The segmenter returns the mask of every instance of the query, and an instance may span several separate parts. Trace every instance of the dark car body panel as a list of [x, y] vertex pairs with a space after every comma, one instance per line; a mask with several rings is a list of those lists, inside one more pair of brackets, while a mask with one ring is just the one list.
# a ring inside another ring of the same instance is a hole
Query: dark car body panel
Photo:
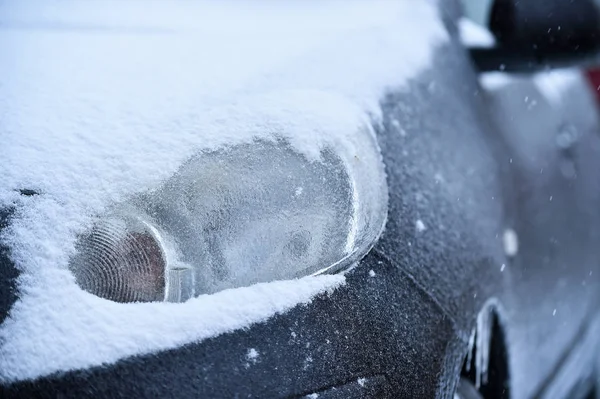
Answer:
[[[373, 252], [364, 262], [367, 267], [358, 269], [348, 277], [347, 287], [337, 290], [329, 296], [317, 298], [309, 305], [303, 306], [246, 329], [161, 353], [124, 360], [112, 366], [72, 372], [13, 386], [11, 394], [53, 396], [57, 393], [71, 397], [92, 397], [105, 396], [128, 397], [297, 397], [377, 375], [385, 375], [396, 393], [408, 397], [431, 397], [435, 395], [439, 374], [443, 372], [447, 341], [451, 343], [456, 333], [450, 319], [443, 314], [437, 304], [400, 270]], [[260, 354], [255, 363], [246, 358], [249, 348], [255, 349]], [[371, 269], [378, 275], [374, 279], [368, 276]], [[391, 286], [399, 288], [394, 290], [386, 289]]]
[[[16, 285], [16, 280], [19, 274], [16, 268], [9, 258], [9, 248], [8, 248], [0, 242], [0, 324], [5, 320], [12, 305], [17, 300]], [[10, 222], [10, 219], [15, 210], [11, 208], [9, 209], [0, 209], [0, 231], [6, 228]]]
[[[499, 302], [499, 314], [506, 337], [514, 398], [550, 393], [548, 378], [556, 375], [576, 341], [593, 327], [598, 303], [599, 254], [596, 250], [600, 237], [600, 137], [591, 94], [581, 88], [577, 106], [549, 104], [528, 77], [491, 93], [482, 89], [467, 52], [457, 38], [454, 16], [446, 15], [452, 40], [437, 50], [431, 68], [381, 100], [383, 123], [375, 125], [387, 172], [390, 197], [386, 231], [370, 253], [346, 275], [347, 285], [264, 322], [172, 350], [124, 359], [115, 364], [62, 373], [0, 387], [1, 397], [270, 397], [299, 398], [316, 392], [324, 397], [384, 397], [399, 398], [452, 397], [478, 314], [492, 298]], [[0, 316], [15, 302], [16, 270], [0, 246]], [[566, 150], [556, 145], [556, 136], [567, 123], [577, 127], [578, 142]], [[519, 247], [516, 257], [507, 257], [503, 247], [503, 235], [508, 228], [518, 233]], [[10, 211], [3, 210], [0, 227], [10, 223]], [[565, 162], [575, 167], [576, 175], [564, 175]], [[537, 103], [532, 109], [522, 106], [525, 96]], [[260, 354], [255, 360], [246, 358], [250, 347]], [[576, 376], [565, 385], [578, 383]], [[414, 227], [419, 220], [425, 229]]]

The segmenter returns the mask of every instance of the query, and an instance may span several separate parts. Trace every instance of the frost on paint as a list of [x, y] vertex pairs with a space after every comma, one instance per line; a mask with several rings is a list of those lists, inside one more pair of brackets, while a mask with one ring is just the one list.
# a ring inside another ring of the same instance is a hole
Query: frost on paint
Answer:
[[[265, 2], [261, 6], [248, 2], [188, 3], [156, 2], [149, 8], [142, 2], [114, 1], [106, 2], [60, 2], [26, 1], [3, 4], [0, 22], [3, 38], [0, 44], [0, 207], [18, 205], [17, 217], [0, 238], [23, 276], [19, 281], [20, 298], [0, 330], [0, 381], [34, 378], [56, 372], [113, 363], [124, 357], [169, 349], [258, 323], [344, 284], [344, 276], [327, 276], [261, 284], [200, 296], [181, 304], [155, 303], [120, 304], [104, 300], [80, 290], [68, 268], [78, 235], [90, 227], [94, 216], [141, 193], [155, 191], [195, 154], [261, 140], [285, 139], [297, 152], [314, 161], [328, 147], [360, 152], [354, 134], [360, 125], [380, 117], [379, 101], [388, 90], [394, 90], [429, 66], [435, 46], [448, 39], [433, 1], [311, 2]], [[23, 187], [37, 190], [41, 195], [21, 199], [14, 191]], [[306, 193], [295, 189], [300, 198]]]

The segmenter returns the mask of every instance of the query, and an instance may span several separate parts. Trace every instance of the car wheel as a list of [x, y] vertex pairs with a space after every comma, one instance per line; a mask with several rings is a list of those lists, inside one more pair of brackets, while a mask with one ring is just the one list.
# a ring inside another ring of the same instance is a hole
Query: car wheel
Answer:
[[479, 391], [475, 387], [473, 383], [469, 380], [465, 378], [461, 378], [459, 381], [458, 386], [454, 395], [454, 399], [483, 399], [483, 397]]

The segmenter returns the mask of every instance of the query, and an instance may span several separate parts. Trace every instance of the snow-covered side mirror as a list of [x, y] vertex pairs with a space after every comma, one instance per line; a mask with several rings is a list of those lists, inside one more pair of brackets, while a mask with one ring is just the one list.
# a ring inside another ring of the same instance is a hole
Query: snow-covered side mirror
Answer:
[[474, 61], [481, 71], [501, 70], [512, 71], [529, 71], [582, 64], [600, 63], [600, 11], [599, 2], [592, 0], [494, 0], [487, 18], [487, 24], [496, 39], [493, 47], [469, 47]]

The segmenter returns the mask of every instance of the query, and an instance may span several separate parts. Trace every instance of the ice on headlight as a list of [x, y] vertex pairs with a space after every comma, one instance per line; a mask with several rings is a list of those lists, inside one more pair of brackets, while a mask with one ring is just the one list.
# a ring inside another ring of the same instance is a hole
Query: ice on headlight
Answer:
[[[157, 190], [142, 194], [115, 208], [108, 216], [100, 218], [94, 229], [80, 240], [79, 253], [71, 260], [70, 267], [82, 288], [104, 298], [119, 301], [163, 300], [180, 302], [196, 295], [213, 293], [220, 290], [276, 280], [295, 278], [327, 271], [334, 272], [350, 265], [364, 255], [382, 230], [387, 210], [387, 195], [385, 177], [378, 149], [371, 131], [365, 128], [356, 132], [361, 145], [360, 154], [340, 153], [340, 149], [324, 148], [317, 159], [310, 159], [296, 150], [286, 140], [262, 140], [200, 153], [190, 159]], [[121, 231], [114, 220], [124, 219]], [[132, 292], [132, 287], [138, 287], [139, 292]], [[135, 247], [140, 254], [131, 254]]]
[[76, 281], [81, 288], [100, 297], [118, 302], [146, 302], [163, 300], [165, 287], [165, 273], [166, 261], [163, 248], [156, 234], [156, 230], [143, 220], [128, 214], [121, 215], [111, 215], [95, 225], [92, 230], [79, 241], [77, 247], [78, 252], [71, 261], [71, 270], [75, 276]]

